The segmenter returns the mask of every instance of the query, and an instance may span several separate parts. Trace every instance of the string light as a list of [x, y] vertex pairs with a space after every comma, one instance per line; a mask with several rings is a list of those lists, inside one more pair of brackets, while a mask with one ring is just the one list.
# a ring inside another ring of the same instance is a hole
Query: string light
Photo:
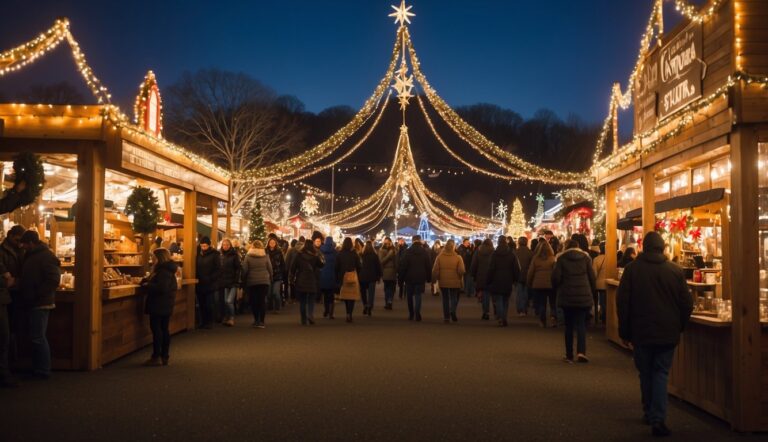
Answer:
[[134, 105], [134, 123], [143, 127], [147, 117], [147, 104], [153, 91], [156, 94], [158, 107], [157, 114], [158, 119], [157, 124], [156, 133], [161, 134], [163, 129], [162, 120], [162, 100], [157, 83], [156, 77], [153, 71], [150, 70], [145, 76], [143, 81], [139, 86], [139, 93], [136, 98]]

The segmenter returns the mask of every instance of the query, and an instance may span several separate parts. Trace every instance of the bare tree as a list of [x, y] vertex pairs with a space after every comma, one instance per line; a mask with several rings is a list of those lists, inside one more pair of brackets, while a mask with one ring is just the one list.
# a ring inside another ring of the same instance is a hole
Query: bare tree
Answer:
[[34, 103], [60, 105], [69, 104], [85, 104], [86, 100], [79, 90], [69, 82], [64, 81], [51, 84], [35, 84], [31, 85], [25, 90], [16, 95], [17, 100], [28, 103]]
[[[246, 74], [209, 69], [193, 73], [185, 72], [165, 95], [166, 130], [170, 138], [207, 156], [213, 161], [235, 174], [262, 168], [267, 168], [283, 157], [289, 148], [299, 143], [303, 139], [295, 116], [282, 107], [274, 91]], [[231, 189], [230, 214], [238, 213], [262, 194], [251, 182], [235, 181], [230, 184]]]

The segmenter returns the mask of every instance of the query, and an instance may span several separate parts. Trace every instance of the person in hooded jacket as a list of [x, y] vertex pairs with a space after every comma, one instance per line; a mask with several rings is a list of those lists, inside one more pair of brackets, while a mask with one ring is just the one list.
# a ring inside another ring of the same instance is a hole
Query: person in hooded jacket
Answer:
[[565, 243], [565, 250], [557, 258], [552, 274], [552, 286], [557, 292], [557, 306], [563, 310], [565, 325], [565, 355], [564, 362], [573, 363], [574, 359], [573, 347], [574, 327], [576, 330], [577, 338], [576, 361], [583, 363], [589, 362], [586, 353], [586, 319], [593, 306], [593, 295], [596, 290], [596, 279], [591, 260], [587, 252], [581, 250], [577, 241], [569, 240]]
[[382, 267], [378, 255], [375, 250], [371, 241], [366, 241], [362, 256], [362, 266], [360, 274], [361, 293], [363, 298], [364, 306], [364, 315], [371, 316], [375, 298], [376, 285], [382, 276]]
[[282, 306], [282, 288], [283, 282], [286, 278], [286, 267], [285, 258], [281, 249], [278, 244], [277, 238], [273, 237], [268, 240], [267, 245], [266, 252], [270, 259], [270, 263], [273, 271], [272, 276], [272, 282], [269, 291], [268, 296], [271, 300], [273, 313], [278, 313]]
[[46, 334], [50, 312], [55, 308], [55, 293], [60, 283], [61, 271], [60, 262], [46, 244], [40, 241], [38, 232], [29, 230], [22, 235], [20, 242], [25, 251], [19, 284], [20, 288], [21, 303], [27, 315], [29, 328], [29, 336], [32, 346], [32, 375], [40, 379], [49, 379], [51, 370], [51, 358], [50, 349]]
[[249, 302], [254, 320], [252, 327], [261, 329], [265, 328], [266, 298], [270, 288], [274, 274], [271, 259], [267, 254], [261, 241], [257, 240], [253, 242], [242, 263], [242, 283], [249, 297]]
[[378, 254], [382, 269], [382, 279], [384, 284], [385, 304], [385, 309], [392, 310], [392, 308], [397, 281], [397, 255], [396, 250], [390, 238], [385, 238]]
[[518, 238], [518, 247], [514, 252], [520, 264], [522, 278], [516, 283], [516, 310], [519, 316], [526, 316], [528, 311], [529, 297], [527, 282], [527, 276], [531, 261], [534, 254], [528, 246], [528, 238], [524, 236]]
[[316, 294], [319, 292], [320, 274], [321, 269], [324, 265], [320, 252], [315, 248], [313, 239], [305, 240], [304, 246], [293, 261], [290, 272], [294, 277], [294, 284], [300, 304], [301, 325], [315, 325], [313, 314]]
[[226, 238], [222, 240], [221, 249], [221, 266], [220, 285], [223, 293], [225, 312], [222, 324], [230, 327], [234, 326], [235, 308], [235, 302], [240, 279], [241, 262], [239, 254], [233, 245], [230, 239]]
[[196, 285], [196, 293], [200, 310], [201, 328], [208, 329], [213, 328], [214, 316], [214, 295], [219, 287], [219, 280], [221, 273], [221, 261], [219, 252], [211, 246], [211, 240], [207, 237], [202, 237], [199, 243], [199, 252], [196, 262], [196, 277], [198, 281]]
[[408, 248], [398, 265], [398, 269], [401, 279], [405, 280], [409, 315], [409, 320], [416, 320], [417, 322], [422, 320], [421, 311], [422, 298], [424, 291], [425, 285], [431, 281], [431, 275], [432, 265], [429, 253], [429, 249], [424, 247], [421, 242], [421, 238], [418, 234], [412, 237], [412, 245]]
[[658, 232], [650, 232], [645, 235], [642, 254], [624, 269], [617, 294], [617, 310], [619, 322], [619, 334], [625, 345], [633, 348], [635, 365], [639, 373], [642, 402], [646, 423], [651, 424], [653, 436], [668, 436], [670, 432], [666, 425], [668, 375], [673, 361], [674, 352], [693, 310], [693, 299], [689, 291], [682, 269], [668, 260], [664, 253], [665, 244]]
[[452, 239], [447, 241], [440, 254], [436, 258], [432, 270], [432, 282], [438, 282], [442, 293], [444, 323], [449, 323], [452, 319], [453, 323], [458, 321], [456, 312], [459, 300], [459, 290], [463, 285], [464, 275], [466, 271], [463, 257], [456, 252], [455, 247], [455, 243]]
[[493, 243], [491, 239], [485, 239], [477, 249], [473, 257], [470, 270], [476, 283], [476, 289], [480, 294], [482, 305], [482, 320], [489, 320], [489, 312], [492, 295], [488, 287], [488, 272], [492, 255], [494, 251]]
[[533, 294], [536, 313], [539, 317], [541, 327], [547, 327], [547, 302], [549, 301], [551, 324], [554, 328], [557, 324], [556, 292], [552, 289], [552, 274], [555, 264], [555, 254], [549, 242], [545, 240], [539, 241], [530, 264], [527, 276], [527, 285]]
[[320, 291], [323, 297], [324, 310], [323, 317], [330, 319], [334, 319], [335, 300], [335, 296], [338, 291], [338, 287], [336, 275], [336, 261], [338, 253], [332, 237], [327, 236], [324, 243], [320, 248], [320, 252], [324, 259], [325, 264], [321, 270], [320, 279]]
[[151, 274], [142, 285], [146, 291], [146, 301], [145, 310], [149, 317], [153, 340], [151, 357], [143, 365], [148, 366], [167, 366], [169, 362], [170, 334], [169, 328], [170, 320], [174, 308], [176, 294], [178, 287], [176, 275], [178, 268], [177, 264], [173, 261], [169, 250], [164, 248], [157, 248], [153, 250], [154, 264]]
[[[474, 252], [472, 244], [469, 238], [465, 237], [462, 241], [462, 244], [456, 248], [456, 253], [461, 256], [464, 262], [465, 269], [470, 270], [473, 253]], [[475, 281], [470, 272], [466, 271], [464, 275], [464, 280], [462, 286], [463, 291], [465, 292], [467, 297], [474, 297], [476, 292]]]
[[509, 246], [506, 237], [502, 236], [498, 240], [498, 245], [491, 257], [487, 278], [487, 284], [490, 291], [493, 295], [496, 305], [497, 318], [499, 326], [506, 327], [508, 324], [507, 318], [509, 305], [509, 299], [516, 283], [520, 280], [520, 265], [517, 258]]
[[339, 299], [344, 301], [346, 309], [346, 321], [349, 323], [354, 322], [352, 317], [354, 310], [355, 302], [361, 299], [359, 284], [359, 277], [362, 265], [360, 256], [355, 252], [353, 242], [351, 238], [348, 237], [343, 240], [341, 249], [336, 257], [335, 267], [336, 283], [340, 290]]

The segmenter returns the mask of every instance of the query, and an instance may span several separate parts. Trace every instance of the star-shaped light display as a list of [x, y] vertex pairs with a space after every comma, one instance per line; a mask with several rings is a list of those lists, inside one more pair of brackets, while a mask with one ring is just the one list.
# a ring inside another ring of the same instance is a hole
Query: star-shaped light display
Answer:
[[410, 11], [413, 6], [407, 6], [406, 8], [405, 0], [401, 0], [401, 4], [399, 7], [392, 5], [391, 7], [396, 11], [388, 15], [395, 18], [395, 23], [399, 23], [401, 27], [406, 25], [411, 23], [410, 18], [416, 15]]

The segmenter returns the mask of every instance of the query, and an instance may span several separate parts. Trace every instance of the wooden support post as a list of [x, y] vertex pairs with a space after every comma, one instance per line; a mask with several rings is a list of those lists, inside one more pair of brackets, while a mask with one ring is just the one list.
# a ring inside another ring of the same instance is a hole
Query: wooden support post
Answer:
[[643, 197], [642, 206], [642, 220], [643, 234], [653, 231], [655, 227], [655, 177], [653, 171], [649, 168], [643, 169], [642, 182], [642, 193]]
[[232, 207], [232, 191], [233, 185], [231, 179], [228, 185], [228, 199], [226, 203], [226, 233], [227, 237], [232, 238], [232, 215], [231, 211]]
[[759, 315], [759, 296], [758, 207], [757, 145], [758, 137], [756, 126], [735, 126], [731, 136], [731, 203], [730, 245], [730, 258], [734, 263], [725, 277], [730, 278], [732, 305], [733, 372], [732, 377], [733, 410], [732, 427], [739, 431], [755, 431], [760, 429], [761, 417], [761, 391], [759, 387], [761, 376], [761, 327]]
[[616, 198], [617, 190], [615, 184], [607, 184], [605, 193], [606, 201], [606, 256], [604, 265], [606, 269], [606, 277], [614, 279], [617, 278], [617, 255], [618, 249], [617, 226], [617, 209]]
[[[182, 274], [183, 279], [189, 280], [195, 278], [196, 261], [197, 253], [197, 195], [195, 191], [186, 191], [184, 195], [184, 222], [183, 235], [184, 249]], [[187, 330], [194, 330], [195, 326], [195, 285], [185, 285], [185, 294], [187, 298]]]
[[211, 198], [211, 207], [210, 207], [212, 215], [211, 220], [211, 232], [210, 236], [211, 242], [213, 247], [218, 247], [218, 223], [219, 219], [218, 212], [218, 202], [215, 198]]
[[78, 199], [76, 208], [75, 229], [76, 239], [75, 294], [73, 332], [73, 368], [93, 370], [101, 367], [102, 314], [103, 258], [104, 193], [105, 177], [103, 143], [82, 143], [78, 155]]

